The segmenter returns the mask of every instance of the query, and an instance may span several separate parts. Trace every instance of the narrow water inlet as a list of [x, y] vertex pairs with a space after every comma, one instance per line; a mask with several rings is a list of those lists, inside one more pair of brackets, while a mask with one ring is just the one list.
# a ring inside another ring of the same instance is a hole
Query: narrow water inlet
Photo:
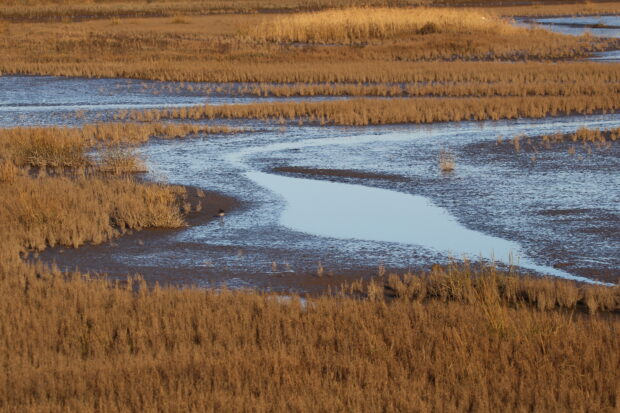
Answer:
[[[620, 38], [620, 16], [607, 15], [605, 16], [556, 17], [550, 18], [522, 18], [515, 21], [516, 26], [529, 27], [539, 27], [550, 31], [567, 35], [577, 36], [581, 36], [587, 33], [597, 37], [616, 38]], [[609, 51], [595, 53], [589, 60], [603, 62], [620, 62], [619, 50], [611, 50]]]
[[[136, 250], [93, 253], [83, 260], [91, 271], [105, 272], [121, 263], [132, 268], [182, 268], [196, 280], [218, 271], [230, 280], [241, 279], [249, 285], [264, 285], [256, 275], [271, 268], [272, 262], [289, 265], [297, 273], [313, 272], [319, 259], [328, 270], [343, 271], [375, 267], [380, 263], [392, 268], [404, 269], [444, 262], [446, 257], [477, 259], [481, 256], [509, 264], [513, 253], [515, 264], [537, 273], [590, 282], [589, 277], [615, 279], [619, 266], [612, 244], [618, 239], [611, 232], [618, 209], [605, 188], [615, 188], [618, 181], [609, 171], [618, 170], [613, 151], [596, 151], [579, 159], [566, 155], [566, 150], [542, 152], [534, 163], [519, 160], [528, 157], [497, 148], [497, 136], [529, 136], [573, 132], [581, 127], [608, 128], [620, 126], [618, 114], [550, 118], [349, 128], [306, 125], [302, 127], [267, 125], [254, 133], [215, 139], [201, 138], [181, 141], [153, 140], [139, 149], [152, 172], [149, 178], [208, 189], [235, 197], [243, 203], [243, 208], [227, 214], [225, 226], [215, 221], [165, 236], [166, 247]], [[85, 92], [110, 80], [92, 83], [92, 79], [61, 79], [45, 94], [32, 87], [0, 104], [0, 124], [7, 126], [40, 123], [76, 125], [104, 118], [108, 105], [159, 104], [144, 92], [122, 85], [123, 96], [94, 96]], [[301, 165], [309, 169], [337, 169], [404, 176], [405, 182], [350, 180], [361, 186], [272, 174], [275, 166]], [[458, 170], [449, 179], [438, 175], [435, 154], [443, 146], [456, 153]], [[60, 108], [85, 102], [94, 103], [83, 119], [65, 118]], [[33, 77], [0, 77], [0, 82], [11, 91], [17, 81], [44, 83], [55, 79]], [[164, 106], [183, 105], [183, 101], [205, 97], [160, 94]], [[545, 213], [578, 208], [590, 211], [586, 214], [557, 216]], [[77, 267], [70, 254], [65, 251], [61, 262], [68, 270]], [[68, 96], [56, 95], [56, 91], [67, 89], [68, 83], [79, 84]], [[298, 189], [312, 194], [296, 202], [291, 192]], [[167, 270], [161, 270], [161, 280], [168, 276]], [[515, 193], [528, 194], [517, 199]]]
[[555, 268], [537, 265], [521, 255], [521, 247], [516, 243], [465, 228], [445, 209], [437, 206], [425, 197], [384, 189], [352, 184], [288, 177], [260, 172], [245, 172], [245, 176], [261, 186], [281, 196], [287, 203], [279, 222], [290, 229], [322, 237], [365, 240], [409, 244], [444, 253], [456, 257], [480, 258], [510, 265], [515, 265], [542, 273], [584, 282], [594, 282], [588, 278], [575, 276]]

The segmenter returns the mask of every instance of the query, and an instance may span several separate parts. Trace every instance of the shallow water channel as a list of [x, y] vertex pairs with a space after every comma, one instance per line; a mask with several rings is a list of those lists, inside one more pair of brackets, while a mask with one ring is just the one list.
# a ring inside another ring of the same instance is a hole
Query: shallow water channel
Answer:
[[[620, 16], [609, 15], [605, 16], [558, 17], [546, 18], [521, 18], [516, 20], [516, 24], [524, 27], [534, 26], [555, 32], [569, 35], [578, 36], [588, 33], [594, 36], [613, 38], [620, 38]], [[594, 54], [589, 60], [604, 62], [620, 62], [620, 51], [613, 50]]]
[[[585, 281], [617, 282], [620, 276], [620, 151], [617, 144], [607, 147], [560, 144], [547, 148], [528, 149], [528, 137], [545, 134], [573, 132], [582, 127], [597, 128], [620, 127], [620, 115], [610, 114], [545, 119], [366, 127], [362, 128], [281, 125], [251, 121], [233, 122], [252, 128], [254, 132], [222, 136], [202, 136], [180, 140], [153, 140], [139, 149], [151, 172], [146, 179], [198, 187], [235, 198], [239, 202], [225, 217], [175, 231], [143, 231], [108, 244], [71, 249], [54, 248], [41, 255], [44, 259], [57, 262], [62, 268], [106, 272], [114, 276], [140, 272], [149, 281], [207, 286], [224, 282], [233, 287], [249, 286], [277, 290], [308, 291], [375, 272], [379, 265], [399, 270], [416, 269], [465, 257], [518, 265], [522, 271]], [[0, 125], [72, 125], [113, 119], [118, 110], [258, 101], [266, 98], [232, 97], [216, 93], [204, 94], [209, 85], [105, 79], [73, 79], [26, 76], [0, 76]], [[456, 170], [445, 174], [438, 169], [439, 150], [448, 150], [455, 158]], [[521, 135], [519, 150], [507, 139]]]
[[[511, 143], [498, 144], [498, 137], [524, 136], [573, 131], [581, 127], [620, 127], [620, 115], [598, 115], [554, 119], [356, 128], [299, 126], [267, 127], [253, 133], [219, 137], [201, 137], [189, 140], [154, 140], [140, 149], [154, 179], [194, 186], [232, 196], [242, 203], [222, 219], [181, 230], [163, 232], [147, 239], [136, 233], [126, 241], [47, 254], [65, 268], [79, 268], [118, 274], [141, 272], [151, 280], [209, 285], [223, 281], [234, 286], [255, 286], [274, 289], [312, 289], [319, 266], [328, 274], [360, 274], [382, 264], [389, 268], [414, 269], [463, 257], [493, 259], [501, 263], [516, 263], [526, 271], [582, 280], [594, 279], [613, 281], [620, 275], [620, 258], [616, 252], [620, 241], [620, 174], [620, 159], [617, 145], [571, 155], [562, 144], [536, 154], [536, 161], [527, 150], [516, 151]], [[440, 147], [450, 151], [456, 156], [456, 170], [451, 173], [440, 173], [436, 160]], [[274, 171], [286, 167], [301, 167], [302, 173]], [[315, 169], [329, 172], [313, 175]]]

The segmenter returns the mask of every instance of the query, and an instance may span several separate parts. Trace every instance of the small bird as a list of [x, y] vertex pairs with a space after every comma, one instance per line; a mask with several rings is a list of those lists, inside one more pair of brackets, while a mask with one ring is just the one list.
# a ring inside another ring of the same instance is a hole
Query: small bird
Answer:
[[223, 209], [219, 209], [219, 211], [215, 217], [218, 217], [223, 218], [225, 215], [225, 211]]

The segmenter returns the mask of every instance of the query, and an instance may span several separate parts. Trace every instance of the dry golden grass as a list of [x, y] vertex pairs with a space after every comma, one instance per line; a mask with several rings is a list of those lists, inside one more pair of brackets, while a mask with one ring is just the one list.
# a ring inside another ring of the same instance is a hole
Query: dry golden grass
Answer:
[[[574, 133], [559, 133], [534, 137], [530, 137], [516, 136], [511, 139], [506, 141], [505, 143], [513, 146], [516, 152], [525, 151], [523, 152], [537, 153], [546, 149], [550, 149], [556, 145], [560, 144], [569, 144], [568, 151], [569, 155], [575, 155], [577, 151], [575, 144], [579, 143], [581, 147], [588, 155], [592, 153], [592, 150], [605, 151], [611, 149], [612, 144], [620, 141], [620, 128], [604, 129], [594, 129], [580, 128]], [[498, 139], [497, 144], [504, 144], [503, 139]]]
[[189, 19], [186, 17], [188, 16], [180, 15], [175, 15], [172, 20], [172, 23], [175, 24], [189, 24]]
[[0, 183], [13, 182], [17, 176], [19, 171], [12, 161], [0, 159]]
[[0, 4], [0, 18], [16, 21], [46, 22], [53, 21], [61, 21], [68, 22], [89, 19], [123, 18], [134, 17], [169, 17], [181, 14], [195, 15], [210, 14], [218, 14], [236, 12], [241, 13], [254, 11], [258, 9], [275, 10], [290, 9], [295, 3], [287, 5], [286, 0], [279, 0], [279, 4], [265, 2], [259, 3], [241, 0], [233, 3], [219, 0], [210, 1], [206, 0], [162, 1], [98, 1], [94, 2], [72, 1], [7, 1], [3, 0]]
[[[503, 88], [497, 92], [516, 93], [507, 86], [499, 86], [492, 83], [515, 83], [522, 89], [540, 91], [553, 88], [565, 90], [570, 94], [572, 89], [583, 90], [582, 84], [600, 88], [602, 83], [617, 84], [619, 72], [615, 65], [604, 65], [593, 63], [562, 63], [548, 64], [532, 62], [516, 62], [509, 65], [499, 62], [444, 62], [440, 64], [424, 62], [404, 62], [368, 60], [364, 62], [350, 55], [352, 62], [316, 62], [316, 64], [287, 62], [277, 63], [253, 63], [205, 62], [204, 66], [190, 65], [175, 68], [171, 62], [161, 62], [157, 67], [144, 64], [123, 64], [111, 61], [104, 65], [86, 64], [82, 67], [62, 63], [28, 65], [33, 74], [52, 74], [68, 76], [132, 77], [171, 81], [293, 83], [302, 83], [310, 89], [310, 83], [419, 83], [413, 89], [421, 87], [425, 94], [428, 89], [423, 83], [465, 83], [450, 89], [474, 87], [484, 93], [484, 83], [489, 83], [488, 88]], [[271, 92], [281, 90], [281, 96], [286, 96], [290, 86], [262, 84], [258, 90]], [[204, 85], [204, 93], [216, 93], [218, 88]], [[440, 92], [447, 86], [439, 84], [435, 90]], [[11, 62], [0, 62], [8, 67]], [[323, 86], [321, 93], [328, 94]], [[351, 90], [351, 86], [341, 86]], [[359, 90], [365, 86], [359, 85]]]
[[561, 0], [557, 1], [551, 0], [523, 2], [522, 6], [505, 6], [506, 2], [491, 0], [482, 1], [476, 0], [401, 0], [397, 1], [387, 0], [276, 0], [259, 2], [240, 0], [233, 2], [218, 0], [175, 0], [133, 1], [121, 0], [86, 2], [75, 0], [1, 0], [0, 5], [0, 17], [20, 21], [41, 21], [97, 19], [115, 17], [165, 16], [169, 17], [178, 14], [196, 15], [230, 13], [283, 12], [302, 11], [354, 7], [389, 7], [398, 6], [402, 7], [429, 6], [433, 5], [459, 7], [479, 7], [505, 16], [576, 15], [618, 14], [620, 10], [618, 3], [610, 1], [580, 2]]
[[171, 18], [128, 19], [119, 24], [116, 20], [87, 21], [72, 23], [9, 23], [4, 33], [0, 35], [0, 73], [12, 73], [99, 77], [124, 77], [169, 80], [206, 81], [266, 81], [287, 82], [291, 81], [316, 82], [319, 73], [335, 82], [346, 76], [357, 82], [369, 77], [383, 77], [381, 81], [394, 82], [399, 80], [380, 72], [392, 73], [397, 71], [406, 75], [415, 65], [411, 62], [442, 61], [480, 61], [564, 60], [581, 57], [593, 52], [618, 47], [620, 41], [599, 39], [594, 37], [575, 37], [553, 34], [540, 30], [509, 29], [510, 33], [499, 32], [482, 34], [474, 31], [459, 33], [446, 32], [423, 35], [396, 35], [367, 42], [325, 46], [284, 45], [260, 40], [240, 34], [238, 28], [257, 26], [262, 20], [268, 25], [290, 17], [275, 15], [258, 15], [191, 16], [186, 24], [171, 24]]
[[[579, 72], [578, 66], [569, 66], [572, 70], [565, 77], [556, 71], [548, 70], [546, 75], [538, 76], [532, 71], [532, 77], [528, 79], [521, 78], [516, 70], [500, 80], [471, 80], [447, 81], [441, 80], [404, 83], [331, 83], [259, 84], [253, 83], [240, 85], [236, 84], [212, 86], [206, 83], [200, 90], [207, 94], [223, 94], [231, 96], [280, 97], [341, 96], [416, 97], [465, 97], [520, 96], [568, 96], [572, 95], [593, 96], [620, 92], [620, 83], [612, 79], [620, 74], [619, 70], [610, 70], [609, 66], [597, 65], [609, 73], [609, 77], [591, 70], [591, 77], [583, 79], [584, 72]], [[198, 87], [193, 84], [188, 84], [194, 91]], [[438, 72], [436, 78], [441, 77]]]
[[[18, 257], [56, 245], [76, 246], [105, 242], [132, 229], [183, 226], [184, 189], [137, 182], [131, 178], [83, 172], [93, 163], [102, 171], [123, 174], [141, 169], [126, 145], [144, 142], [153, 136], [173, 138], [194, 134], [235, 132], [227, 128], [157, 123], [112, 123], [73, 128], [0, 128], [0, 329], [0, 410], [17, 412], [166, 411], [546, 411], [615, 412], [620, 405], [620, 288], [586, 286], [559, 280], [506, 276], [489, 267], [449, 266], [421, 274], [391, 275], [345, 287], [348, 294], [310, 298], [303, 301], [258, 293], [148, 287], [142, 282], [115, 283], [81, 274], [64, 274], [36, 262], [28, 265]], [[309, 121], [322, 124], [353, 125], [493, 119], [618, 111], [618, 69], [613, 65], [577, 64], [413, 63], [409, 61], [468, 59], [505, 60], [570, 58], [614, 45], [588, 38], [567, 38], [543, 33], [475, 27], [436, 22], [427, 28], [411, 23], [413, 11], [383, 11], [395, 19], [391, 27], [358, 19], [343, 31], [308, 24], [314, 16], [289, 17], [306, 21], [301, 35], [293, 33], [291, 21], [269, 41], [249, 39], [236, 32], [235, 25], [261, 21], [265, 16], [198, 16], [222, 11], [268, 9], [295, 10], [374, 5], [384, 6], [385, 1], [325, 0], [263, 3], [210, 1], [96, 2], [31, 0], [27, 3], [0, 0], [0, 19], [62, 22], [46, 24], [0, 24], [1, 72], [232, 82], [382, 82], [386, 85], [342, 85], [330, 92], [331, 85], [258, 85], [253, 93], [294, 96], [321, 94], [392, 96], [489, 96], [477, 99], [409, 99], [212, 106], [117, 114], [120, 120], [243, 118]], [[270, 43], [292, 38], [353, 43], [370, 39], [375, 44], [301, 48]], [[617, 139], [618, 131], [579, 131], [571, 140], [602, 144]], [[583, 6], [552, 6], [567, 12], [579, 12]], [[159, 19], [129, 20], [126, 16], [165, 16]], [[615, 4], [586, 6], [602, 10], [619, 7]], [[71, 23], [84, 17], [110, 20]], [[285, 22], [288, 17], [273, 15], [266, 20]], [[86, 153], [101, 144], [98, 156]], [[48, 168], [64, 170], [49, 177]], [[393, 86], [393, 82], [428, 82]], [[352, 13], [329, 11], [322, 16]]]
[[154, 184], [141, 184], [130, 178], [111, 178], [88, 176], [65, 177], [41, 176], [34, 178], [21, 173], [9, 181], [1, 182], [3, 196], [0, 199], [0, 249], [11, 249], [15, 251], [25, 251], [30, 249], [41, 250], [49, 246], [62, 245], [76, 247], [88, 242], [101, 243], [119, 235], [128, 230], [152, 227], [181, 227], [184, 221], [180, 212], [180, 198], [182, 193], [180, 188], [159, 186]]
[[228, 72], [218, 70], [211, 73], [210, 81], [245, 82], [240, 84], [236, 83], [200, 84], [195, 83], [157, 84], [144, 85], [142, 90], [157, 93], [173, 92], [178, 93], [185, 91], [204, 94], [290, 97], [297, 96], [450, 96], [454, 97], [475, 96], [535, 96], [606, 95], [620, 91], [620, 71], [613, 65], [604, 65], [593, 63], [557, 63], [552, 65], [541, 63], [516, 63], [508, 65], [501, 63], [450, 62], [439, 65], [431, 63], [395, 63], [389, 64], [369, 62], [365, 64], [326, 64], [319, 67], [307, 67], [302, 70], [290, 65], [276, 67], [272, 65], [257, 65], [252, 73], [244, 72], [245, 67], [236, 72], [232, 66]]
[[461, 264], [455, 263], [444, 266], [434, 266], [432, 270], [421, 274], [408, 273], [403, 275], [391, 274], [367, 282], [359, 281], [345, 287], [346, 291], [368, 297], [374, 291], [385, 291], [388, 297], [424, 302], [429, 300], [454, 301], [470, 304], [480, 303], [481, 298], [492, 298], [494, 302], [514, 306], [531, 306], [543, 311], [560, 309], [567, 310], [587, 309], [591, 314], [598, 311], [613, 312], [620, 310], [620, 286], [613, 287], [586, 285], [551, 277], [542, 278], [538, 277], [521, 276], [499, 271], [491, 265], [465, 263]]
[[563, 134], [545, 135], [540, 138], [544, 141], [559, 142], [566, 140], [574, 142], [589, 143], [595, 143], [616, 142], [620, 137], [620, 128], [604, 129], [596, 129], [580, 128], [574, 133]]
[[0, 129], [0, 157], [19, 166], [29, 166], [41, 168], [73, 168], [84, 167], [90, 164], [85, 152], [89, 143], [81, 137], [74, 133], [57, 133], [63, 129], [53, 128], [12, 128], [10, 129]]
[[[126, 175], [145, 170], [144, 165], [127, 144], [142, 142], [154, 135], [173, 137], [190, 134], [229, 131], [225, 128], [194, 125], [166, 125], [157, 123], [146, 125], [109, 123], [96, 125], [87, 125], [81, 128], [22, 128], [0, 129], [0, 184], [3, 195], [0, 200], [0, 249], [13, 252], [13, 259], [17, 258], [16, 253], [34, 249], [39, 250], [58, 244], [76, 247], [87, 242], [101, 243], [130, 230], [151, 227], [176, 227], [184, 225], [181, 213], [185, 193], [181, 188], [139, 183]], [[103, 144], [93, 154], [87, 153], [99, 143]], [[125, 176], [112, 178], [106, 174]]]
[[0, 128], [0, 159], [8, 160], [18, 166], [28, 166], [42, 168], [74, 168], [91, 166], [94, 162], [86, 153], [87, 149], [91, 148], [100, 143], [106, 146], [115, 146], [101, 166], [105, 169], [111, 168], [112, 162], [116, 162], [118, 167], [124, 162], [128, 170], [132, 169], [137, 170], [141, 169], [133, 156], [125, 150], [118, 151], [122, 144], [136, 144], [145, 142], [152, 137], [168, 139], [176, 139], [198, 134], [223, 134], [240, 132], [244, 130], [222, 126], [215, 126], [184, 124], [167, 124], [155, 122], [147, 124], [127, 123], [105, 123], [86, 125], [78, 128], [62, 127], [28, 127]]
[[99, 157], [98, 170], [105, 173], [111, 173], [115, 175], [131, 174], [143, 172], [147, 172], [147, 169], [144, 163], [135, 153], [131, 148], [117, 145], [115, 146], [105, 146], [99, 153]]
[[[543, 411], [612, 412], [617, 409], [620, 356], [620, 321], [616, 314], [588, 314], [551, 310], [551, 301], [567, 298], [571, 309], [574, 295], [590, 289], [559, 281], [505, 278], [490, 274], [474, 274], [469, 288], [464, 286], [469, 278], [456, 273], [389, 281], [400, 292], [398, 297], [384, 301], [382, 284], [373, 283], [367, 299], [353, 299], [345, 296], [309, 298], [303, 304], [298, 298], [284, 299], [258, 293], [166, 288], [149, 289], [139, 281], [124, 286], [97, 279], [48, 271], [40, 265], [12, 267], [2, 261], [0, 265], [0, 355], [2, 359], [0, 405], [6, 411], [116, 411], [120, 412], [191, 411], [388, 411]], [[528, 297], [520, 298], [520, 287], [527, 284], [530, 291], [539, 291], [531, 308]], [[400, 290], [428, 284], [425, 301], [419, 293]], [[617, 289], [608, 292], [617, 299]]]
[[279, 102], [233, 105], [212, 106], [208, 105], [186, 108], [128, 112], [127, 118], [132, 120], [165, 119], [213, 119], [220, 118], [233, 119], [244, 118], [248, 119], [305, 120], [323, 125], [329, 124], [340, 125], [355, 125], [446, 122], [451, 121], [510, 119], [523, 118], [539, 118], [575, 114], [591, 114], [597, 112], [615, 112], [618, 108], [618, 101], [616, 93], [587, 99], [582, 96], [561, 97], [493, 98], [441, 98], [407, 99], [402, 98], [386, 99], [356, 99], [336, 101], [310, 102]]
[[353, 8], [340, 10], [330, 10], [311, 13], [301, 13], [270, 20], [251, 29], [250, 34], [254, 38], [276, 42], [331, 43], [348, 43], [380, 39], [389, 39], [439, 33], [476, 34], [483, 36], [525, 35], [527, 30], [515, 27], [488, 13], [466, 9], [430, 8], [402, 9], [384, 8]]

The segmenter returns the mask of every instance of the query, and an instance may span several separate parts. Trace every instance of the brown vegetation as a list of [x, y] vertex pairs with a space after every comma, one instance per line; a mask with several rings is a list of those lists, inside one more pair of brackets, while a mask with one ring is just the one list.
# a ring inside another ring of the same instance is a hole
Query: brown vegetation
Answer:
[[495, 302], [513, 306], [531, 306], [543, 311], [558, 309], [571, 310], [586, 309], [591, 313], [602, 312], [615, 312], [620, 310], [620, 286], [613, 287], [586, 285], [551, 277], [539, 277], [521, 276], [507, 272], [501, 272], [491, 265], [464, 263], [453, 263], [444, 267], [436, 266], [429, 272], [419, 274], [407, 273], [402, 275], [392, 274], [367, 282], [359, 281], [347, 286], [346, 290], [353, 294], [361, 294], [365, 297], [371, 297], [373, 292], [380, 292], [383, 288], [388, 297], [397, 297], [401, 299], [423, 302], [430, 300], [449, 301], [456, 301], [469, 304], [479, 304], [491, 298]]
[[[184, 188], [138, 182], [131, 174], [144, 168], [130, 147], [154, 137], [169, 138], [241, 131], [226, 127], [158, 122], [165, 119], [257, 119], [355, 125], [499, 119], [618, 111], [619, 73], [617, 66], [588, 63], [501, 63], [493, 61], [560, 60], [619, 46], [618, 41], [576, 38], [512, 28], [493, 15], [538, 14], [540, 7], [470, 11], [445, 9], [341, 10], [299, 15], [203, 16], [212, 13], [313, 10], [367, 6], [420, 5], [419, 0], [274, 0], [270, 2], [163, 0], [144, 1], [0, 0], [0, 63], [0, 72], [226, 82], [274, 82], [299, 84], [231, 86], [239, 94], [283, 96], [443, 96], [448, 98], [355, 99], [339, 101], [208, 106], [116, 113], [118, 122], [71, 128], [0, 128], [0, 411], [128, 411], [550, 411], [615, 412], [620, 405], [620, 289], [502, 273], [490, 266], [450, 265], [419, 274], [389, 275], [381, 268], [379, 278], [346, 285], [337, 293], [303, 299], [254, 292], [147, 286], [139, 278], [122, 283], [78, 273], [66, 274], [36, 261], [36, 252], [55, 245], [72, 247], [108, 241], [127, 232], [152, 227], [183, 227], [188, 195]], [[574, 134], [531, 138], [545, 146], [565, 141], [602, 146], [617, 141], [620, 130], [582, 130]], [[617, 10], [619, 4], [555, 5], [556, 14]], [[487, 4], [491, 0], [456, 0], [451, 5]], [[439, 165], [454, 167], [454, 158], [444, 152]], [[325, 275], [319, 260], [316, 277]], [[161, 16], [134, 20], [130, 16]], [[245, 33], [240, 27], [257, 26]]]
[[[193, 91], [200, 91], [208, 95], [213, 94], [224, 94], [230, 96], [283, 97], [335, 96], [370, 97], [475, 97], [510, 96], [568, 96], [572, 95], [591, 96], [611, 94], [620, 92], [620, 83], [602, 79], [598, 79], [595, 73], [587, 80], [569, 80], [570, 78], [581, 77], [585, 73], [571, 72], [567, 79], [563, 79], [556, 76], [547, 80], [521, 80], [515, 72], [510, 80], [490, 81], [443, 81], [411, 83], [325, 83], [315, 84], [311, 83], [279, 84], [221, 84], [214, 86], [207, 84], [202, 87], [191, 84], [185, 85]], [[619, 73], [615, 71], [611, 77], [615, 77]], [[157, 93], [157, 89], [153, 89], [153, 93]]]
[[585, 294], [592, 300], [618, 299], [617, 288], [603, 292], [595, 287], [579, 287], [564, 281], [506, 278], [464, 270], [401, 278], [390, 276], [388, 283], [398, 296], [385, 302], [381, 283], [370, 283], [366, 299], [355, 299], [345, 296], [309, 298], [305, 301], [257, 293], [148, 287], [138, 281], [123, 286], [99, 279], [48, 271], [39, 265], [13, 267], [1, 263], [0, 280], [0, 356], [3, 361], [0, 407], [7, 411], [254, 411], [573, 411], [613, 412], [617, 408], [620, 358], [619, 320], [615, 314], [582, 314], [552, 308], [574, 308], [575, 298]]
[[443, 98], [411, 99], [358, 99], [316, 102], [284, 102], [213, 106], [208, 105], [183, 108], [128, 112], [128, 118], [134, 120], [169, 119], [214, 119], [221, 118], [236, 119], [240, 118], [259, 119], [291, 120], [304, 119], [321, 124], [348, 125], [390, 124], [405, 123], [425, 123], [474, 120], [489, 120], [544, 117], [574, 114], [589, 114], [597, 112], [615, 112], [618, 108], [618, 100], [615, 94], [585, 99], [581, 96], [561, 97], [495, 98], [465, 98], [461, 99]]
[[258, 26], [251, 28], [250, 35], [259, 39], [278, 42], [296, 42], [325, 44], [334, 43], [348, 43], [381, 39], [388, 39], [438, 33], [450, 33], [488, 35], [500, 36], [505, 35], [526, 35], [527, 30], [515, 27], [498, 19], [492, 15], [477, 11], [458, 9], [441, 9], [425, 8], [407, 9], [381, 8], [353, 8], [341, 10], [332, 10], [310, 13], [301, 13], [269, 20]]
[[[129, 230], [151, 227], [177, 227], [183, 225], [181, 212], [185, 200], [182, 188], [140, 183], [127, 174], [144, 171], [144, 166], [127, 144], [142, 142], [153, 136], [173, 138], [195, 133], [217, 133], [234, 131], [225, 127], [212, 127], [203, 125], [107, 123], [76, 128], [22, 128], [0, 129], [0, 184], [3, 195], [0, 201], [0, 249], [14, 252], [13, 259], [17, 257], [16, 253], [60, 244], [76, 247], [86, 242], [100, 243]], [[103, 144], [93, 154], [88, 151], [99, 143]]]
[[620, 10], [618, 2], [604, 1], [536, 0], [515, 2], [518, 6], [498, 6], [498, 0], [320, 0], [274, 0], [261, 2], [238, 0], [232, 3], [220, 0], [150, 0], [146, 1], [136, 0], [98, 0], [94, 2], [86, 2], [79, 0], [0, 0], [0, 19], [8, 19], [16, 21], [71, 21], [89, 19], [142, 17], [155, 16], [170, 17], [178, 14], [195, 15], [233, 13], [280, 12], [289, 12], [354, 7], [390, 7], [443, 6], [460, 7], [458, 6], [489, 8], [498, 14], [506, 16], [575, 15], [617, 14]]
[[116, 175], [131, 174], [143, 172], [148, 172], [143, 162], [135, 153], [131, 148], [127, 148], [119, 145], [113, 145], [111, 146], [106, 146], [98, 152], [99, 160], [97, 167], [99, 171]]
[[[581, 128], [573, 133], [559, 133], [534, 137], [528, 137], [516, 136], [505, 142], [512, 145], [517, 153], [523, 149], [526, 152], [532, 152], [537, 153], [545, 149], [551, 149], [554, 145], [561, 144], [570, 144], [567, 152], [571, 155], [576, 155], [576, 149], [574, 144], [579, 143], [585, 152], [589, 154], [592, 153], [592, 148], [603, 151], [610, 149], [612, 144], [620, 141], [620, 128], [604, 129], [593, 129]], [[498, 139], [497, 144], [503, 144], [504, 140]]]
[[544, 135], [541, 138], [542, 142], [549, 141], [553, 143], [558, 142], [568, 141], [586, 143], [592, 143], [616, 142], [620, 137], [620, 128], [606, 129], [596, 129], [580, 128], [575, 133]]
[[101, 243], [121, 234], [128, 230], [152, 227], [176, 227], [184, 225], [180, 210], [180, 189], [152, 184], [142, 184], [129, 177], [119, 178], [88, 176], [67, 177], [42, 175], [37, 177], [29, 176], [23, 171], [8, 181], [1, 182], [3, 196], [0, 199], [0, 249], [5, 251], [24, 252], [31, 249], [40, 250], [57, 244], [76, 247], [88, 242]]
[[[382, 69], [407, 73], [415, 62], [438, 61], [482, 61], [564, 60], [585, 56], [592, 52], [617, 48], [620, 41], [587, 36], [577, 37], [559, 35], [541, 30], [516, 29], [500, 22], [501, 31], [484, 33], [465, 26], [456, 31], [421, 34], [400, 30], [396, 32], [380, 31], [378, 36], [346, 43], [326, 46], [265, 41], [258, 36], [245, 35], [242, 28], [276, 24], [289, 16], [274, 15], [193, 16], [186, 19], [186, 24], [172, 24], [171, 18], [160, 18], [86, 21], [73, 23], [9, 23], [0, 37], [0, 73], [12, 73], [99, 77], [124, 77], [169, 80], [204, 81], [299, 81], [308, 82], [325, 80], [299, 76], [306, 72], [320, 73], [337, 81], [331, 73], [335, 66], [340, 68], [338, 76], [356, 77], [350, 81], [364, 81], [364, 77], [378, 76]], [[384, 83], [400, 80], [382, 75]], [[444, 13], [467, 13], [463, 10], [452, 11], [441, 9]], [[355, 75], [355, 67], [363, 70]]]
[[[620, 5], [618, 2], [602, 1], [578, 1], [570, 1], [563, 0], [555, 1], [551, 0], [515, 2], [520, 4], [509, 5], [507, 1], [505, 5], [501, 5], [496, 7], [492, 4], [497, 2], [494, 0], [486, 0], [485, 2], [489, 4], [494, 12], [503, 16], [525, 16], [532, 17], [555, 16], [615, 15], [620, 14]], [[480, 5], [483, 1], [472, 0]]]
[[[91, 166], [94, 161], [86, 154], [86, 150], [100, 143], [105, 145], [118, 147], [123, 144], [133, 144], [142, 143], [153, 137], [168, 139], [181, 138], [197, 134], [219, 134], [239, 132], [243, 130], [224, 126], [216, 126], [181, 124], [166, 124], [157, 122], [148, 124], [128, 123], [103, 123], [83, 126], [78, 128], [62, 127], [28, 127], [0, 128], [0, 158], [11, 162], [18, 166], [28, 166], [42, 168], [75, 168]], [[128, 153], [122, 154], [116, 151], [116, 157], [123, 156], [127, 157]]]

